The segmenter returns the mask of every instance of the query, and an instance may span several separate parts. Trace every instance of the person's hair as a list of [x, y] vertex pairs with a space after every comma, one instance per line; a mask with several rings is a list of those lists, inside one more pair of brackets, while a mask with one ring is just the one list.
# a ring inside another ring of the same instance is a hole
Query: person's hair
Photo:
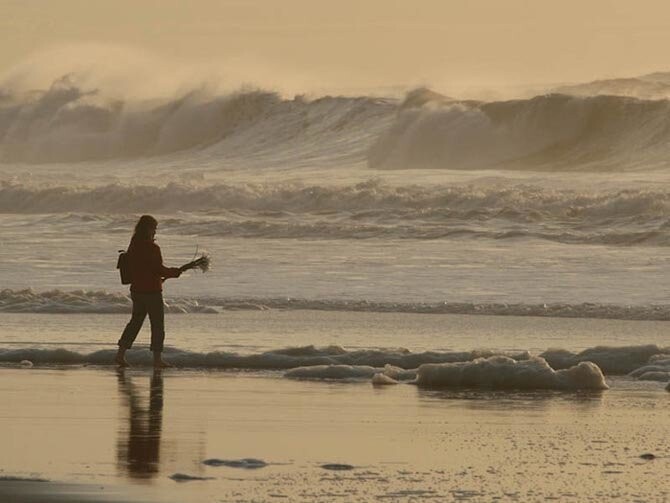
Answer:
[[156, 229], [158, 222], [153, 216], [149, 215], [142, 215], [139, 219], [135, 227], [134, 233], [132, 239], [148, 240], [151, 239], [151, 231]]

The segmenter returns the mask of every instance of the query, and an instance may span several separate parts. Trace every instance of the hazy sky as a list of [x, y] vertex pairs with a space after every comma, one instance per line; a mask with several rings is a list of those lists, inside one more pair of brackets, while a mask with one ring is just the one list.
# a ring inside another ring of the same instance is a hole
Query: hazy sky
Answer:
[[94, 43], [134, 48], [177, 60], [250, 69], [251, 74], [265, 67], [269, 79], [304, 88], [325, 87], [336, 88], [420, 84], [443, 88], [473, 84], [479, 86], [547, 82], [577, 81], [670, 69], [670, 2], [663, 0], [401, 0], [59, 0], [0, 0], [0, 28], [5, 40], [0, 46], [0, 71], [7, 70], [30, 55], [56, 46]]

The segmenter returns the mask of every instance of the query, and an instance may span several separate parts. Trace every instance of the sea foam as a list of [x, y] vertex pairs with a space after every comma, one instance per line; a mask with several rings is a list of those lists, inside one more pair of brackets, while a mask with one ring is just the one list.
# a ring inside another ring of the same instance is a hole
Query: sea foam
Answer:
[[[553, 389], [575, 389], [582, 385], [589, 389], [598, 388], [602, 374], [613, 375], [627, 374], [633, 379], [664, 381], [670, 379], [670, 349], [651, 345], [616, 347], [597, 346], [578, 353], [555, 349], [546, 351], [535, 357], [528, 351], [507, 352], [492, 350], [414, 352], [404, 349], [364, 349], [348, 350], [339, 346], [318, 347], [310, 345], [298, 347], [290, 347], [249, 354], [218, 351], [200, 353], [166, 346], [163, 356], [169, 363], [182, 368], [238, 369], [261, 370], [284, 370], [286, 378], [326, 380], [371, 380], [376, 384], [394, 384], [400, 382], [414, 382], [419, 385], [438, 386], [531, 387]], [[60, 348], [50, 349], [26, 347], [22, 348], [0, 348], [0, 364], [29, 368], [42, 365], [112, 365], [116, 350], [106, 349], [85, 353]], [[146, 348], [134, 348], [127, 352], [127, 359], [134, 366], [151, 366], [153, 361], [152, 353]]]
[[416, 369], [406, 369], [387, 364], [382, 367], [374, 367], [367, 365], [325, 365], [303, 366], [288, 370], [284, 375], [285, 377], [299, 379], [338, 380], [359, 379], [363, 378], [367, 379], [371, 378], [382, 379], [377, 377], [381, 375], [387, 377], [395, 382], [412, 380], [416, 378]]
[[285, 373], [285, 377], [308, 379], [345, 380], [368, 378], [375, 385], [397, 384], [402, 381], [430, 388], [450, 388], [457, 387], [507, 389], [603, 390], [608, 388], [603, 373], [596, 364], [589, 362], [582, 362], [570, 368], [556, 371], [542, 357], [533, 357], [519, 361], [502, 354], [490, 357], [458, 362], [423, 364], [416, 369], [403, 369], [388, 365], [383, 368], [377, 368], [361, 365], [320, 365], [295, 368]]
[[571, 368], [555, 371], [543, 358], [533, 357], [527, 360], [518, 361], [505, 356], [493, 356], [495, 357], [477, 359], [471, 362], [465, 362], [441, 364], [427, 364], [420, 366], [418, 370], [416, 384], [420, 386], [433, 388], [452, 387], [480, 387], [498, 389], [540, 389], [573, 390], [583, 389], [594, 390], [603, 390], [608, 388], [603, 374], [596, 364], [589, 362], [582, 362]]
[[[200, 298], [194, 297], [165, 297], [165, 308], [167, 313], [202, 313], [211, 314], [229, 310], [264, 310], [268, 309], [398, 313], [492, 315], [614, 319], [637, 320], [670, 320], [670, 305], [642, 305], [638, 306], [588, 303], [573, 304], [565, 303], [542, 303], [538, 304], [510, 303], [428, 302], [377, 302], [365, 300], [311, 299], [291, 298], [220, 298], [208, 296]], [[29, 289], [17, 290], [5, 289], [0, 291], [0, 312], [27, 313], [90, 313], [107, 314], [130, 313], [132, 304], [128, 294], [101, 291], [81, 290], [68, 291], [58, 290], [39, 292]], [[571, 353], [563, 353], [559, 350], [553, 353], [549, 352], [544, 356], [557, 365], [572, 365], [578, 356]], [[598, 358], [605, 355], [589, 354], [581, 355], [581, 359]], [[635, 352], [642, 351], [642, 357], [647, 354], [647, 350], [639, 349]]]
[[[318, 347], [310, 346], [283, 348], [252, 354], [216, 351], [202, 353], [165, 347], [164, 358], [171, 364], [185, 368], [285, 370], [285, 377], [297, 379], [338, 380], [372, 380], [377, 384], [415, 381], [419, 384], [437, 385], [441, 382], [454, 387], [458, 382], [484, 386], [532, 386], [560, 389], [585, 382], [587, 387], [597, 386], [599, 376], [628, 374], [633, 378], [641, 380], [666, 380], [670, 375], [670, 349], [649, 345], [622, 347], [594, 347], [575, 354], [565, 350], [549, 350], [536, 357], [527, 352], [504, 352], [493, 350], [411, 352], [405, 349], [369, 349], [347, 350], [339, 346]], [[0, 363], [29, 367], [37, 365], [112, 365], [116, 350], [106, 349], [83, 354], [63, 348], [50, 349], [27, 347], [23, 348], [0, 348]], [[127, 352], [127, 359], [134, 366], [152, 366], [152, 353], [147, 348], [136, 348]], [[527, 376], [529, 380], [526, 385], [523, 381]]]
[[[338, 346], [318, 348], [313, 345], [295, 348], [285, 348], [254, 354], [242, 354], [220, 351], [204, 353], [181, 350], [169, 347], [165, 348], [163, 355], [168, 362], [179, 367], [194, 368], [284, 370], [318, 366], [322, 372], [335, 374], [348, 372], [343, 369], [350, 365], [352, 373], [363, 372], [364, 377], [371, 377], [374, 373], [374, 368], [383, 368], [387, 365], [390, 373], [396, 369], [413, 369], [424, 363], [435, 363], [467, 361], [500, 353], [489, 350], [442, 352], [435, 351], [414, 353], [407, 350], [387, 349], [347, 350]], [[60, 364], [81, 364], [104, 365], [113, 364], [115, 350], [106, 349], [87, 353], [81, 353], [61, 348], [53, 349], [31, 348], [6, 349], [0, 348], [0, 363], [18, 364], [26, 359], [37, 365]], [[152, 366], [152, 353], [147, 349], [131, 349], [126, 355], [131, 365]], [[517, 359], [529, 358], [528, 352], [521, 352], [511, 355]], [[357, 370], [360, 366], [372, 368], [366, 372]], [[341, 366], [329, 371], [328, 366]], [[319, 372], [315, 370], [303, 372]]]
[[564, 369], [585, 361], [595, 362], [606, 374], [626, 374], [648, 363], [652, 358], [657, 359], [665, 355], [670, 358], [670, 348], [661, 348], [656, 345], [639, 345], [635, 346], [623, 346], [619, 347], [601, 346], [586, 349], [580, 352], [576, 353], [561, 349], [550, 349], [540, 354], [555, 369]]

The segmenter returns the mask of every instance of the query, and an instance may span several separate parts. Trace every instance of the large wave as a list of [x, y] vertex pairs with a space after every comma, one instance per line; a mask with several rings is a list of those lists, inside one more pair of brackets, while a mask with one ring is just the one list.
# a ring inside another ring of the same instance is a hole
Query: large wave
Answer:
[[434, 168], [453, 169], [492, 169], [595, 171], [614, 171], [667, 166], [670, 136], [670, 103], [666, 100], [646, 100], [617, 96], [574, 96], [563, 94], [550, 94], [523, 100], [483, 103], [431, 99], [418, 106], [401, 107], [392, 126], [380, 136], [369, 152], [369, 166], [380, 169]]
[[[181, 151], [206, 150], [206, 159], [224, 163], [233, 160], [243, 166], [335, 165], [345, 162], [366, 162], [373, 169], [489, 169], [613, 171], [666, 167], [670, 147], [670, 103], [666, 99], [640, 99], [628, 96], [599, 95], [601, 89], [595, 84], [563, 89], [564, 94], [539, 95], [531, 99], [487, 102], [466, 101], [445, 97], [425, 88], [409, 92], [404, 102], [367, 96], [284, 99], [274, 92], [251, 89], [218, 94], [197, 86], [172, 98], [133, 100], [119, 98], [75, 82], [74, 77], [66, 76], [54, 82], [48, 90], [29, 92], [0, 89], [0, 162], [50, 163], [171, 155]], [[640, 86], [668, 87], [667, 81], [639, 78]], [[621, 94], [645, 95], [628, 90], [620, 82]], [[648, 96], [660, 98], [662, 91]]]
[[[373, 98], [336, 98], [326, 97], [311, 101], [299, 96], [292, 100], [281, 99], [276, 93], [259, 90], [242, 90], [231, 93], [214, 93], [198, 86], [173, 98], [133, 100], [109, 96], [98, 89], [82, 87], [72, 75], [57, 80], [45, 91], [21, 92], [0, 89], [0, 162], [42, 163], [143, 157], [167, 154], [190, 149], [202, 148], [223, 142], [215, 154], [221, 157], [237, 155], [254, 156], [265, 150], [280, 157], [288, 144], [304, 157], [309, 155], [309, 147], [318, 151], [335, 145], [351, 151], [334, 153], [335, 157], [355, 155], [362, 159], [369, 143], [366, 138], [375, 128], [370, 121], [384, 125], [384, 121], [374, 120], [388, 114], [389, 104]], [[353, 139], [342, 146], [344, 133], [358, 133], [361, 144]]]

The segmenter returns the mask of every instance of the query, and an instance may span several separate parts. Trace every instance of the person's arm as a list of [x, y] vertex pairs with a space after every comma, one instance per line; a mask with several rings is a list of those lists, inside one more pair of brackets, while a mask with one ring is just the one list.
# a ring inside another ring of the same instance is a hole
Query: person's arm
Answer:
[[157, 266], [157, 271], [162, 279], [175, 278], [179, 277], [182, 271], [181, 268], [171, 268], [164, 266], [161, 252], [159, 246], [155, 245], [156, 262]]

